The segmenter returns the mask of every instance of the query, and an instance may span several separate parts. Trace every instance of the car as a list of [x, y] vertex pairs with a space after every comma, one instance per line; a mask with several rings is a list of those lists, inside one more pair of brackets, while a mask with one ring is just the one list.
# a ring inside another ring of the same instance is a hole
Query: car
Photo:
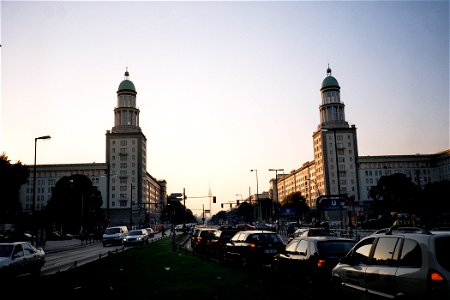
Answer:
[[345, 256], [356, 243], [353, 239], [328, 236], [301, 236], [293, 239], [287, 244], [283, 252], [275, 255], [271, 265], [272, 270], [281, 274], [285, 274], [293, 279], [294, 282], [305, 283], [312, 283], [316, 285], [324, 285], [331, 282], [331, 271], [338, 262], [341, 257]]
[[149, 238], [154, 238], [154, 235], [155, 233], [153, 229], [149, 227], [150, 228], [145, 228], [145, 230], [147, 230]]
[[127, 226], [114, 226], [106, 228], [102, 236], [102, 242], [103, 246], [112, 245], [122, 245], [124, 237], [128, 234], [128, 230]]
[[339, 262], [332, 270], [332, 281], [337, 294], [343, 292], [347, 295], [384, 298], [421, 299], [450, 299], [450, 232], [439, 231], [433, 232], [418, 227], [406, 228], [400, 228], [393, 226], [388, 231], [370, 235], [360, 240]]
[[13, 231], [9, 231], [11, 232], [8, 232], [0, 238], [0, 242], [7, 242], [26, 241], [32, 243], [34, 243], [36, 239], [31, 233], [27, 232]]
[[34, 276], [39, 276], [41, 272], [41, 269], [45, 263], [46, 254], [42, 248], [36, 248], [29, 242], [11, 242], [9, 243], [0, 243], [0, 278], [5, 279], [10, 279], [17, 276], [25, 274], [30, 274]]
[[260, 267], [258, 266], [270, 265], [274, 256], [284, 250], [285, 245], [280, 235], [276, 232], [265, 230], [247, 230], [245, 231], [239, 231], [226, 243], [224, 251], [224, 261], [227, 263], [237, 263], [247, 268]]
[[232, 227], [221, 227], [215, 231], [212, 237], [206, 244], [206, 251], [208, 256], [212, 258], [217, 258], [215, 259], [223, 260], [224, 254], [224, 249], [226, 244], [236, 233], [240, 231], [239, 229]]
[[134, 246], [138, 245], [142, 246], [149, 243], [149, 236], [147, 230], [145, 229], [134, 229], [129, 231], [127, 235], [124, 237], [123, 242], [124, 246]]
[[289, 237], [288, 242], [297, 237], [317, 236], [331, 236], [331, 235], [330, 231], [323, 228], [315, 227], [303, 227], [296, 229], [293, 234]]
[[194, 232], [191, 238], [191, 247], [194, 254], [206, 255], [206, 246], [208, 242], [209, 241], [213, 238], [214, 234], [214, 232], [218, 229], [214, 228], [204, 227], [202, 228], [197, 228]]

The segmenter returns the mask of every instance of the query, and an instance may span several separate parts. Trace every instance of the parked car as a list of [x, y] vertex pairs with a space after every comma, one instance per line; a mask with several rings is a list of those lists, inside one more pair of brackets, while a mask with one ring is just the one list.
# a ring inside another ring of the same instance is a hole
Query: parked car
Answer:
[[226, 243], [230, 241], [230, 240], [236, 233], [240, 231], [239, 229], [231, 227], [222, 227], [215, 231], [212, 237], [206, 244], [206, 251], [208, 256], [214, 258], [218, 259], [223, 260], [224, 254], [224, 250]]
[[231, 262], [238, 263], [245, 267], [251, 267], [271, 264], [273, 257], [284, 250], [285, 245], [280, 235], [276, 232], [263, 230], [248, 230], [246, 231], [239, 231], [226, 243], [224, 251], [224, 260], [227, 262]]
[[204, 227], [203, 228], [199, 228], [195, 230], [191, 238], [191, 247], [193, 252], [197, 254], [206, 255], [206, 246], [208, 242], [209, 241], [213, 238], [214, 234], [214, 232], [218, 229], [214, 228]]
[[425, 299], [450, 299], [450, 232], [432, 232], [419, 228], [403, 228], [399, 230], [394, 227], [388, 231], [368, 236], [360, 240], [352, 249], [332, 270], [332, 279], [338, 293], [344, 291], [351, 295], [371, 297], [375, 296], [382, 298]]
[[330, 231], [324, 228], [318, 227], [303, 227], [296, 229], [292, 235], [291, 234], [291, 238], [301, 237], [312, 236], [331, 236], [331, 235]]
[[149, 243], [149, 236], [147, 230], [145, 229], [134, 229], [129, 231], [127, 235], [124, 237], [123, 242], [124, 246], [135, 246], [137, 245], [142, 246]]
[[41, 268], [45, 263], [45, 257], [46, 255], [43, 249], [34, 247], [30, 242], [12, 242], [10, 243], [0, 243], [0, 279], [10, 279], [19, 275], [26, 274], [31, 274], [35, 276], [39, 276], [41, 272]]
[[8, 242], [27, 241], [32, 243], [36, 240], [35, 238], [32, 234], [28, 232], [10, 231], [0, 237], [0, 242]]
[[110, 227], [106, 228], [102, 237], [102, 242], [103, 246], [112, 245], [122, 245], [124, 237], [126, 236], [128, 232], [128, 228], [125, 226], [112, 226], [114, 227]]
[[145, 228], [145, 230], [147, 230], [149, 238], [154, 238], [154, 235], [155, 233], [153, 229], [149, 227], [150, 228]]
[[58, 231], [54, 231], [50, 233], [47, 239], [50, 241], [65, 240], [69, 240], [74, 238], [73, 235], [69, 234], [60, 234], [62, 233]]
[[323, 285], [331, 282], [331, 271], [338, 262], [340, 258], [346, 255], [356, 243], [353, 239], [343, 238], [328, 236], [301, 236], [293, 239], [287, 244], [283, 252], [274, 256], [271, 266], [273, 270], [291, 277], [297, 282], [301, 283], [305, 282]]

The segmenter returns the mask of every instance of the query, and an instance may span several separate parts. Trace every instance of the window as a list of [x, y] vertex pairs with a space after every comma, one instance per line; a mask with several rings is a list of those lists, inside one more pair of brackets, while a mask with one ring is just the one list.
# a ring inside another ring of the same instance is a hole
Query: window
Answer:
[[377, 241], [372, 261], [373, 264], [382, 265], [393, 265], [396, 261], [395, 253], [398, 253], [399, 242], [400, 240], [399, 238], [389, 237], [385, 237], [387, 238], [382, 237]]
[[306, 240], [301, 240], [298, 245], [297, 250], [297, 252], [301, 255], [305, 255], [306, 257], [307, 253], [308, 244]]
[[370, 253], [370, 251], [372, 247], [372, 243], [374, 242], [374, 238], [370, 238], [360, 242], [351, 255], [352, 263], [353, 264], [367, 264]]
[[[403, 244], [402, 251], [399, 263], [401, 267], [402, 266], [411, 267], [415, 267], [420, 268], [422, 264], [422, 254], [420, 246], [416, 241], [408, 239], [405, 239]], [[448, 256], [448, 252], [446, 255]]]

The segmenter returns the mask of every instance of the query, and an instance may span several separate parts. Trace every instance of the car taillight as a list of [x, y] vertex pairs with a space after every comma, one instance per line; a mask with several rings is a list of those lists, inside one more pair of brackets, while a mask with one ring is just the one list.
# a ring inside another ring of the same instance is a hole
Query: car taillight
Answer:
[[249, 249], [249, 250], [253, 250], [256, 249], [256, 244], [252, 243], [251, 243], [248, 245]]
[[444, 278], [439, 272], [435, 271], [431, 270], [433, 271], [430, 271], [429, 278], [432, 282], [435, 281], [441, 281], [445, 280]]
[[325, 265], [325, 260], [323, 259], [319, 259], [317, 262], [317, 267], [320, 268], [324, 267]]
[[448, 290], [448, 285], [447, 281], [443, 275], [437, 271], [435, 270], [429, 270], [428, 276], [428, 280], [430, 296], [434, 296], [439, 297], [442, 295], [448, 295], [449, 291]]

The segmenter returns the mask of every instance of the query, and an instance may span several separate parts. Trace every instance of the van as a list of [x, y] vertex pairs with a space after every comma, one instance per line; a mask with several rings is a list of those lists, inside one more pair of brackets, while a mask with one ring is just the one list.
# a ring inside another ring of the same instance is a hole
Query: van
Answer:
[[123, 238], [127, 235], [128, 231], [127, 227], [125, 226], [112, 226], [114, 227], [110, 227], [106, 228], [102, 237], [102, 242], [103, 246], [112, 245], [122, 245], [123, 243]]

